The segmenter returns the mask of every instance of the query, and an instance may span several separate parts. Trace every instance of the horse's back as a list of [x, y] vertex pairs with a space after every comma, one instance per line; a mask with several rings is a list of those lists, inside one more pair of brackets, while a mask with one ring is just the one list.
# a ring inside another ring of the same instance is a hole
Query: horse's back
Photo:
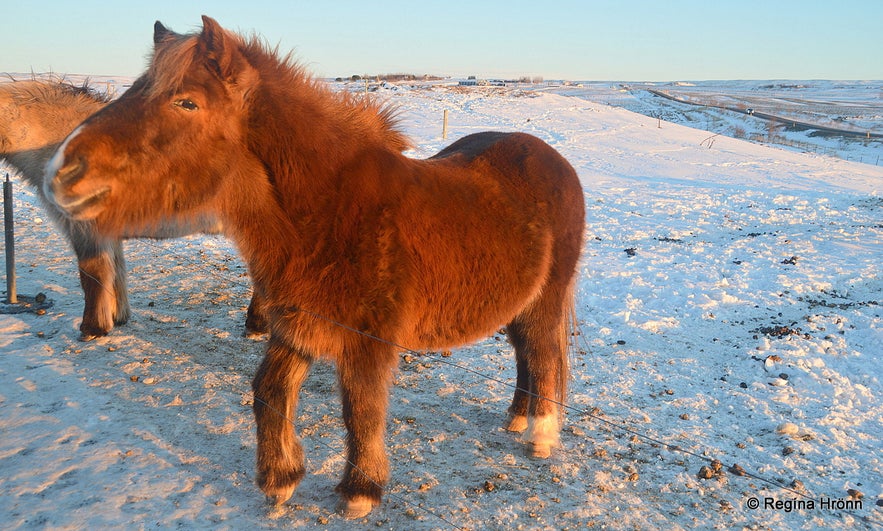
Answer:
[[0, 156], [12, 149], [14, 149], [13, 136], [16, 127], [16, 123], [21, 113], [15, 101], [15, 91], [12, 90], [14, 83], [5, 83], [0, 85]]
[[[548, 244], [549, 254], [547, 258], [549, 268], [547, 282], [570, 282], [581, 253], [585, 223], [585, 209], [583, 188], [575, 169], [558, 151], [538, 137], [525, 133], [483, 132], [464, 137], [436, 155], [435, 160], [457, 160], [476, 175], [491, 179], [499, 186], [499, 190], [518, 211], [514, 216], [525, 228], [520, 239], [525, 255], [532, 252], [531, 246], [541, 248]], [[495, 216], [495, 212], [487, 211], [484, 216]]]
[[440, 159], [456, 155], [460, 155], [470, 159], [485, 152], [489, 147], [501, 141], [513, 138], [513, 136], [525, 136], [533, 138], [532, 136], [521, 133], [508, 133], [502, 132], [488, 131], [468, 135], [459, 139], [445, 148], [428, 160]]
[[[470, 135], [459, 140], [436, 155], [417, 164], [418, 183], [407, 193], [409, 207], [398, 211], [406, 247], [410, 251], [419, 300], [434, 301], [412, 309], [422, 339], [415, 343], [437, 347], [476, 339], [511, 319], [553, 282], [561, 282], [563, 291], [573, 275], [581, 248], [584, 216], [582, 187], [572, 166], [556, 151], [542, 140], [527, 134], [490, 132]], [[459, 337], [456, 331], [472, 330]]]
[[491, 132], [474, 133], [458, 140], [427, 160], [432, 161], [456, 160], [458, 164], [474, 168], [483, 167], [500, 173], [512, 180], [526, 180], [541, 186], [547, 183], [559, 188], [564, 187], [572, 191], [579, 191], [581, 187], [576, 172], [566, 159], [549, 144], [535, 136], [526, 133], [514, 132]]
[[561, 154], [546, 142], [530, 134], [514, 132], [480, 132], [463, 137], [427, 160], [427, 162], [462, 168], [471, 178], [491, 182], [498, 186], [498, 192], [523, 203], [522, 207], [528, 211], [536, 211], [543, 219], [537, 220], [557, 226], [557, 231], [570, 227], [577, 230], [581, 236], [584, 220], [584, 203], [582, 186], [575, 170]]

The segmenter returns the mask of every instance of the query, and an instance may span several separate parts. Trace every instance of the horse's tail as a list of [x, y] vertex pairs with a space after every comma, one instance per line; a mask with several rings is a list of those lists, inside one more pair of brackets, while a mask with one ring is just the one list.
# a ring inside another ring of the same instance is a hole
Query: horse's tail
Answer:
[[567, 288], [564, 299], [564, 314], [559, 326], [559, 339], [561, 347], [559, 350], [561, 358], [559, 365], [560, 369], [557, 378], [558, 395], [555, 400], [561, 405], [560, 412], [562, 418], [566, 408], [568, 389], [571, 377], [570, 366], [570, 358], [576, 347], [575, 343], [579, 330], [575, 309], [575, 281], [573, 278]]

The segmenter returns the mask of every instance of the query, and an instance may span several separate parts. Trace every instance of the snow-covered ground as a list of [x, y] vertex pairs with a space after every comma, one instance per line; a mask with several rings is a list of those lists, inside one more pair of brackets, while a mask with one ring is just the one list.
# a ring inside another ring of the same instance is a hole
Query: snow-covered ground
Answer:
[[[883, 110], [883, 84], [879, 81], [718, 81], [651, 83], [613, 83], [587, 82], [569, 86], [549, 87], [555, 92], [607, 103], [650, 116], [719, 134], [783, 148], [799, 152], [812, 152], [877, 165], [883, 164]], [[831, 134], [812, 126], [851, 131], [858, 136]], [[778, 117], [786, 122], [766, 120], [763, 115]], [[661, 93], [678, 101], [662, 98]]]
[[[417, 145], [410, 156], [427, 157], [457, 138], [481, 130], [520, 130], [540, 136], [564, 154], [578, 170], [585, 188], [587, 231], [577, 299], [579, 334], [575, 339], [569, 411], [563, 433], [564, 448], [547, 461], [528, 458], [517, 439], [502, 429], [514, 379], [512, 352], [503, 335], [454, 351], [451, 357], [404, 354], [392, 394], [387, 432], [393, 477], [384, 504], [356, 525], [374, 529], [772, 529], [879, 528], [883, 523], [883, 381], [883, 277], [883, 167], [771, 148], [643, 116], [588, 97], [503, 88], [469, 89], [439, 86], [378, 91], [402, 110], [402, 123]], [[29, 189], [18, 186], [15, 199], [20, 294], [45, 293], [55, 304], [44, 314], [0, 315], [0, 529], [200, 528], [237, 529], [308, 528], [349, 529], [353, 525], [336, 515], [334, 487], [343, 468], [343, 430], [332, 365], [316, 365], [303, 390], [297, 421], [308, 458], [308, 474], [287, 506], [269, 509], [253, 482], [255, 441], [249, 386], [264, 344], [241, 337], [250, 288], [244, 267], [228, 240], [214, 236], [126, 243], [134, 318], [106, 338], [87, 343], [77, 341], [82, 299], [72, 255]], [[449, 111], [448, 139], [441, 138], [444, 110]]]

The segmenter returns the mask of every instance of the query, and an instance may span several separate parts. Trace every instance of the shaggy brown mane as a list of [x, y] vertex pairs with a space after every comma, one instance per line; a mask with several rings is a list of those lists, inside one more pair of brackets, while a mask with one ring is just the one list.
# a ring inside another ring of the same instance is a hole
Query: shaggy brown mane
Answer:
[[383, 104], [370, 95], [355, 95], [346, 91], [332, 91], [328, 84], [315, 78], [289, 53], [279, 58], [278, 47], [270, 48], [262, 38], [254, 37], [249, 41], [243, 43], [242, 52], [260, 72], [273, 71], [273, 79], [278, 79], [288, 86], [288, 92], [294, 100], [295, 94], [312, 96], [314, 104], [326, 108], [328, 113], [338, 116], [341, 121], [349, 124], [359, 134], [370, 138], [376, 137], [381, 143], [401, 151], [411, 148], [412, 144], [400, 129], [398, 109], [390, 104]]
[[[348, 92], [334, 92], [325, 82], [316, 79], [289, 53], [280, 57], [278, 46], [272, 47], [261, 37], [254, 35], [247, 39], [240, 35], [223, 30], [230, 41], [234, 42], [253, 68], [259, 71], [262, 84], [274, 84], [290, 101], [306, 107], [315, 109], [331, 121], [348, 124], [346, 128], [362, 137], [375, 138], [380, 142], [401, 151], [411, 148], [413, 144], [400, 129], [398, 109], [392, 105], [379, 102], [373, 97], [366, 95], [355, 96]], [[148, 97], [173, 94], [183, 89], [183, 79], [201, 52], [198, 46], [199, 33], [179, 34], [169, 32], [159, 42], [150, 67], [145, 75], [148, 85]]]

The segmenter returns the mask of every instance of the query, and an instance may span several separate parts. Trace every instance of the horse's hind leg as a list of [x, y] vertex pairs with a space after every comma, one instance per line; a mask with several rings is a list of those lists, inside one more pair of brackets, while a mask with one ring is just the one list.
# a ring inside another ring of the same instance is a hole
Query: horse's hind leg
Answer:
[[528, 358], [523, 334], [519, 325], [512, 323], [507, 328], [507, 333], [515, 349], [516, 367], [517, 372], [516, 387], [512, 403], [508, 409], [509, 418], [506, 430], [519, 433], [524, 432], [527, 427], [527, 414], [530, 401], [531, 383], [528, 374]]
[[253, 380], [254, 401], [253, 406], [257, 428], [257, 483], [270, 502], [278, 506], [290, 498], [305, 473], [303, 450], [295, 432], [294, 423], [300, 387], [308, 375], [311, 359], [300, 351], [289, 347], [271, 337], [265, 356]]
[[516, 390], [509, 411], [509, 431], [526, 431], [524, 438], [531, 446], [531, 453], [536, 457], [549, 457], [552, 448], [561, 445], [559, 436], [561, 409], [566, 396], [566, 385], [568, 377], [566, 322], [567, 306], [570, 302], [564, 294], [551, 290], [546, 292], [526, 310], [512, 321], [507, 327], [507, 333], [514, 347], [517, 371]]
[[253, 288], [253, 294], [246, 314], [245, 329], [245, 337], [256, 338], [269, 332], [269, 325], [267, 313], [266, 301], [256, 285]]
[[395, 353], [391, 347], [366, 338], [360, 350], [345, 353], [338, 361], [338, 372], [341, 391], [344, 423], [347, 429], [347, 462], [343, 477], [336, 490], [343, 498], [342, 513], [348, 518], [359, 518], [370, 512], [372, 508], [380, 503], [383, 489], [389, 479], [389, 469], [384, 440], [389, 390], [396, 359]]

